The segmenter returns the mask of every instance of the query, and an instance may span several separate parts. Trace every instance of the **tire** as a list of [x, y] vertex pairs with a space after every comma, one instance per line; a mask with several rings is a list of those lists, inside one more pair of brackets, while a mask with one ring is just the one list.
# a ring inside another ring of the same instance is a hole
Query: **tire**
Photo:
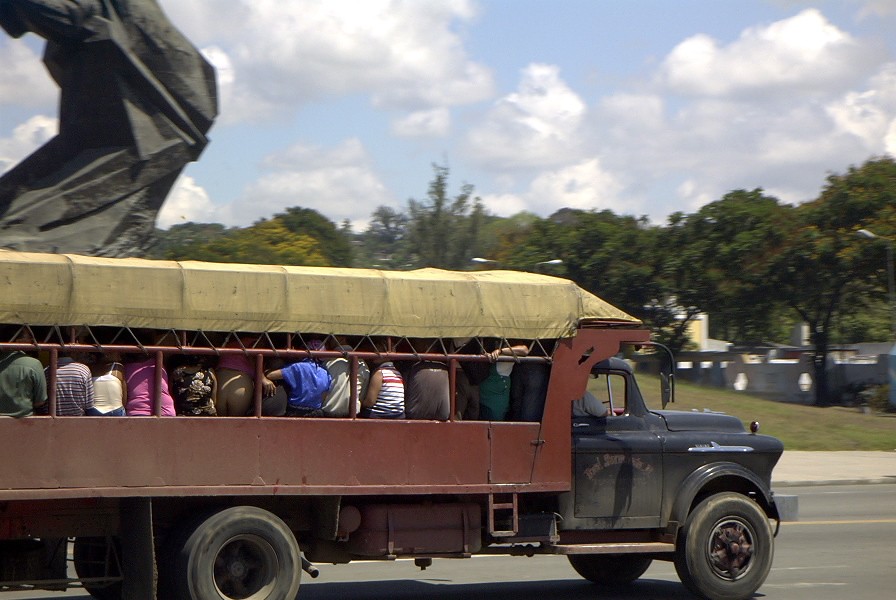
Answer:
[[180, 600], [292, 600], [297, 595], [301, 577], [301, 555], [295, 536], [280, 518], [264, 510], [249, 506], [240, 506], [225, 509], [211, 515], [183, 533], [183, 543], [176, 549], [167, 565], [170, 570], [167, 583], [172, 595]]
[[[120, 563], [121, 551], [120, 544], [117, 538], [112, 538], [113, 549], [109, 547], [109, 538], [101, 537], [78, 537], [74, 540], [73, 549], [73, 560], [76, 573], [79, 579], [106, 577], [120, 577]], [[93, 597], [99, 600], [122, 600], [122, 582], [119, 580], [108, 584], [96, 583], [84, 583], [84, 589]], [[106, 565], [107, 557], [109, 558], [108, 571]]]
[[691, 512], [679, 537], [674, 559], [675, 568], [683, 584], [694, 594], [708, 600], [744, 600], [752, 597], [764, 582], [771, 568], [774, 551], [772, 530], [768, 518], [756, 502], [742, 495], [734, 493], [723, 493], [707, 497]]
[[645, 572], [652, 562], [652, 558], [636, 554], [609, 555], [595, 554], [573, 554], [568, 556], [569, 561], [574, 570], [584, 578], [594, 583], [611, 586], [625, 585], [636, 580]]

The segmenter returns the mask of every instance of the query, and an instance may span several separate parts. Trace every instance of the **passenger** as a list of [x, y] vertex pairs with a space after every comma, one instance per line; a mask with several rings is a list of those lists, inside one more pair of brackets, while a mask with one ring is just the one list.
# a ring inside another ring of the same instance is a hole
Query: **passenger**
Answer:
[[56, 393], [56, 416], [83, 416], [93, 411], [95, 400], [95, 395], [92, 374], [88, 366], [82, 362], [76, 360], [77, 353], [59, 357], [57, 364], [55, 389]]
[[[306, 358], [267, 373], [263, 382], [266, 394], [270, 395], [275, 392], [275, 382], [282, 380], [286, 389], [288, 400], [285, 416], [314, 417], [323, 416], [323, 399], [329, 391], [332, 381], [331, 376], [316, 358]], [[323, 350], [323, 341], [313, 340], [308, 343], [309, 350]]]
[[492, 363], [488, 377], [479, 384], [480, 400], [480, 420], [506, 420], [509, 414], [510, 400], [510, 376], [514, 368], [514, 361], [497, 361], [500, 356], [526, 356], [530, 350], [527, 345], [519, 343], [511, 345], [500, 343], [497, 348], [489, 352], [488, 355]]
[[[455, 386], [456, 420], [478, 420], [480, 411], [479, 394], [479, 384], [486, 379], [489, 375], [491, 365], [487, 362], [460, 360], [459, 364], [461, 368], [456, 374]], [[453, 342], [455, 354], [480, 354], [483, 349], [477, 338], [455, 338]]]
[[[387, 419], [405, 419], [404, 383], [401, 375], [391, 360], [383, 358], [375, 362], [367, 392], [362, 401], [361, 417]], [[385, 345], [378, 345], [377, 350], [382, 352], [386, 349]]]
[[461, 368], [456, 371], [455, 386], [455, 418], [458, 420], [477, 420], [479, 417], [479, 390], [478, 386], [471, 383], [465, 369]]
[[[216, 370], [218, 385], [215, 403], [216, 413], [220, 416], [242, 416], [252, 412], [252, 405], [254, 396], [255, 376], [255, 365], [248, 355], [244, 353], [227, 353], [221, 355]], [[255, 342], [255, 338], [241, 337], [242, 347], [251, 347]], [[229, 343], [227, 347], [239, 347], [239, 343], [234, 340]]]
[[[18, 418], [32, 415], [35, 411], [45, 407], [47, 400], [47, 385], [43, 366], [39, 360], [28, 355], [22, 351], [0, 352], [0, 416], [14, 417]], [[32, 342], [30, 334], [22, 333], [16, 337], [15, 342]]]
[[[156, 363], [156, 356], [144, 355], [131, 355], [125, 361], [124, 367], [127, 392], [126, 414], [130, 416], [149, 416], [153, 414], [153, 401], [155, 389]], [[163, 364], [161, 376], [161, 416], [176, 416], [173, 398], [170, 393], [167, 372]]]
[[184, 357], [179, 356], [171, 363], [175, 365], [170, 377], [170, 387], [175, 406], [175, 410], [178, 415], [191, 416], [216, 416], [215, 400], [217, 393], [217, 382], [214, 372], [208, 365], [208, 360], [204, 357]]
[[[511, 377], [510, 398], [511, 396], [510, 420], [514, 421], [535, 422], [542, 420], [550, 374], [550, 364], [545, 362], [523, 362], [513, 367]], [[540, 344], [536, 344], [529, 356], [537, 355], [546, 356], [547, 352]]]
[[120, 356], [116, 353], [103, 354], [97, 352], [91, 365], [91, 370], [95, 395], [94, 408], [86, 413], [91, 416], [125, 416], [125, 385], [124, 368], [120, 362]]
[[404, 372], [405, 388], [405, 411], [407, 419], [438, 420], [448, 420], [450, 413], [450, 387], [448, 365], [440, 361], [424, 360], [412, 363]]
[[[348, 358], [340, 357], [325, 361], [323, 365], [330, 374], [332, 381], [330, 389], [323, 401], [322, 410], [325, 417], [345, 417], [350, 415], [351, 381], [351, 362]], [[357, 398], [355, 411], [357, 415], [360, 410], [360, 404], [367, 390], [370, 378], [370, 371], [363, 359], [358, 361], [356, 388]], [[337, 345], [336, 349], [347, 352], [352, 350], [351, 346], [345, 344], [344, 338], [336, 337]]]
[[589, 417], [606, 417], [609, 413], [607, 406], [599, 400], [590, 392], [586, 391], [582, 398], [577, 399], [573, 401], [572, 410], [572, 415], [574, 418]]

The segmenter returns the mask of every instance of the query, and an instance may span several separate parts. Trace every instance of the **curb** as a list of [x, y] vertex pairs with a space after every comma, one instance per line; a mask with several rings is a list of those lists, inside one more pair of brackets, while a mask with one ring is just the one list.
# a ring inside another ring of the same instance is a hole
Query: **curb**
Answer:
[[824, 480], [790, 481], [772, 482], [772, 488], [781, 487], [800, 487], [821, 486], [844, 485], [884, 484], [892, 484], [896, 483], [896, 476], [890, 476], [881, 478], [849, 479]]

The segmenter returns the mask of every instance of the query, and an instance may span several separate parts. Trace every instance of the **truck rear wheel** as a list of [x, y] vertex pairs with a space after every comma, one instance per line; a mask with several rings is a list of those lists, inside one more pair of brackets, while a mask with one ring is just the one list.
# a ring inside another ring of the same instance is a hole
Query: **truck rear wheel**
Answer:
[[770, 570], [773, 557], [773, 536], [768, 519], [757, 503], [742, 495], [734, 493], [722, 493], [706, 498], [692, 511], [679, 535], [679, 543], [674, 558], [675, 568], [682, 582], [694, 594], [710, 600], [740, 600], [750, 598], [764, 582]]
[[182, 600], [281, 600], [294, 598], [298, 592], [301, 576], [301, 555], [294, 534], [281, 519], [265, 510], [249, 506], [239, 506], [222, 510], [201, 521], [185, 534], [184, 542], [176, 549], [170, 564], [169, 583], [175, 596]]
[[624, 585], [636, 580], [645, 572], [652, 562], [651, 558], [635, 554], [610, 555], [592, 554], [573, 554], [568, 556], [569, 561], [574, 570], [584, 578], [596, 584], [609, 585]]

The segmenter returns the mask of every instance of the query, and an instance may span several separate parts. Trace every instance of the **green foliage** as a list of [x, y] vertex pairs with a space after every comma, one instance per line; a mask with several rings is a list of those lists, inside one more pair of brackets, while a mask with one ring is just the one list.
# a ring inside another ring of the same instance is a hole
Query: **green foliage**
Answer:
[[479, 248], [479, 233], [485, 217], [485, 212], [480, 200], [473, 196], [473, 185], [464, 184], [459, 194], [452, 199], [448, 195], [449, 167], [433, 165], [434, 177], [429, 186], [428, 201], [419, 201], [412, 199], [408, 201], [407, 246], [413, 262], [418, 266], [451, 269], [465, 269]]
[[[291, 208], [269, 220], [264, 219], [246, 228], [236, 228], [222, 231], [214, 227], [208, 231], [214, 235], [205, 236], [202, 228], [189, 224], [172, 227], [178, 243], [167, 243], [164, 258], [175, 260], [197, 260], [210, 262], [326, 266], [330, 265], [349, 266], [351, 259], [350, 243], [343, 233], [336, 229], [335, 225], [315, 211], [298, 208]], [[177, 227], [191, 228], [187, 230], [176, 230]]]

